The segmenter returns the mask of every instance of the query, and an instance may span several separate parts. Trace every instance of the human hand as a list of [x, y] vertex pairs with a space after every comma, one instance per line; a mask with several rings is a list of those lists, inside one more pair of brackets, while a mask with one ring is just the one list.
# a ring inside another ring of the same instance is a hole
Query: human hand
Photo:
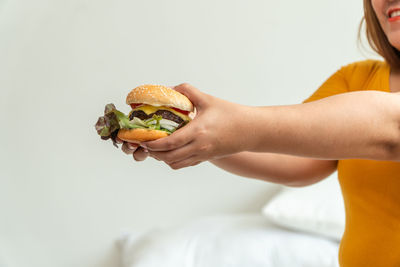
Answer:
[[156, 159], [166, 162], [171, 168], [176, 169], [196, 165], [203, 161], [220, 158], [246, 149], [246, 137], [247, 132], [243, 129], [243, 119], [246, 115], [248, 107], [226, 101], [201, 92], [191, 85], [185, 83], [172, 88], [187, 96], [192, 102], [196, 108], [196, 117], [188, 124], [167, 137], [153, 141], [146, 142], [139, 144], [143, 147], [147, 148], [150, 156]]
[[148, 150], [143, 148], [138, 145], [140, 144], [125, 142], [117, 137], [116, 140], [117, 143], [122, 144], [122, 146], [121, 148], [124, 153], [128, 155], [132, 155], [134, 160], [137, 161], [144, 161], [149, 155]]

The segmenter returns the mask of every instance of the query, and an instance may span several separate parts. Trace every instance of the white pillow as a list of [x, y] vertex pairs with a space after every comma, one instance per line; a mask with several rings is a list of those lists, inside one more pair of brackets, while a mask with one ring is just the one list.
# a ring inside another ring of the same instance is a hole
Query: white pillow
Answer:
[[264, 206], [263, 213], [269, 220], [280, 226], [286, 227], [291, 229], [304, 231], [325, 236], [336, 240], [340, 240], [343, 234], [345, 225], [345, 214], [342, 196], [336, 173], [318, 183], [307, 187], [299, 188], [285, 188]]
[[122, 267], [250, 267], [338, 267], [338, 243], [327, 239], [301, 233], [285, 230], [268, 223], [261, 214], [255, 215], [240, 215], [224, 217], [217, 217], [204, 219], [182, 227], [153, 231], [141, 234], [126, 234], [120, 241]]

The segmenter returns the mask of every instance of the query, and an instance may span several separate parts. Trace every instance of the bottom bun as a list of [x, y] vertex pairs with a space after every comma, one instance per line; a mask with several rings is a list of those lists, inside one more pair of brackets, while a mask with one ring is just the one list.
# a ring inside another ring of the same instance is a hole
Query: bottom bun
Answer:
[[167, 137], [168, 133], [164, 131], [158, 130], [138, 129], [120, 129], [117, 135], [121, 140], [129, 142], [139, 142], [155, 140], [160, 138]]

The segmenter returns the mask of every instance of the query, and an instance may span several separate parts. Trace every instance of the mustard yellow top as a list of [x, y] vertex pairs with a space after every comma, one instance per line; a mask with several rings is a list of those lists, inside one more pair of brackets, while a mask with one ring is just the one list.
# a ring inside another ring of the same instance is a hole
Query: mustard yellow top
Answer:
[[[346, 223], [345, 232], [341, 241], [339, 253], [339, 262], [341, 267], [396, 267], [400, 266], [400, 162], [395, 162], [353, 159], [349, 160], [338, 160], [338, 175], [344, 199], [346, 214]], [[309, 98], [304, 102], [309, 102], [333, 95], [352, 91], [369, 90], [376, 90], [390, 92], [389, 81], [390, 68], [385, 62], [370, 60], [352, 63], [342, 68], [333, 75]]]

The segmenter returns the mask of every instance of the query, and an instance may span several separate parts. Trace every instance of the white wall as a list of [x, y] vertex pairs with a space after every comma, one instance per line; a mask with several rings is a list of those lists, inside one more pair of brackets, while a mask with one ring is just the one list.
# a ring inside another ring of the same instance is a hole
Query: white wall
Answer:
[[216, 213], [257, 212], [276, 187], [263, 182], [236, 177], [219, 170], [207, 163], [191, 168], [174, 171], [154, 160], [137, 164], [110, 144], [99, 139], [93, 126], [106, 103], [113, 102], [122, 110], [129, 111], [123, 99], [132, 87], [145, 83], [156, 83], [170, 85], [189, 82], [206, 92], [231, 101], [252, 105], [272, 105], [298, 103], [308, 96], [332, 73], [342, 65], [363, 58], [357, 49], [356, 42], [357, 27], [362, 14], [362, 1], [335, 0], [281, 1], [261, 0], [257, 1], [209, 0], [195, 1], [175, 0], [117, 1], [95, 0], [0, 0], [0, 128], [0, 252], [9, 266], [70, 267], [117, 266], [114, 241], [124, 228], [141, 230], [160, 225], [169, 225]]

